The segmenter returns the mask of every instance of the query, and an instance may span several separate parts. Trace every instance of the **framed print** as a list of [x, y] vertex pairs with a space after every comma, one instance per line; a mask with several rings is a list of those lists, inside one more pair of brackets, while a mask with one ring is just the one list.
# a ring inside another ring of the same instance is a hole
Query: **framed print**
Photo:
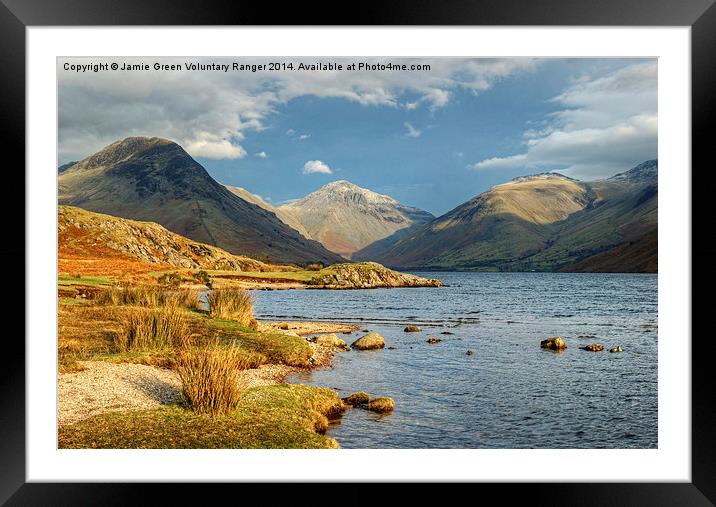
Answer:
[[[25, 167], [26, 342], [3, 373], [5, 406], [3, 496], [11, 504], [67, 502], [79, 495], [114, 502], [134, 487], [116, 482], [411, 482], [528, 483], [523, 491], [543, 504], [604, 503], [617, 494], [623, 503], [709, 505], [714, 500], [712, 402], [707, 386], [711, 345], [693, 331], [692, 317], [707, 303], [691, 292], [711, 282], [711, 248], [692, 242], [708, 230], [707, 191], [712, 187], [691, 169], [704, 164], [707, 126], [713, 113], [715, 9], [710, 1], [588, 4], [556, 1], [537, 10], [530, 2], [363, 5], [348, 22], [239, 4], [172, 6], [170, 20], [162, 3], [143, 8], [130, 1], [104, 10], [89, 2], [7, 2], [2, 7], [5, 139]], [[8, 246], [4, 258], [12, 272], [23, 247]]]

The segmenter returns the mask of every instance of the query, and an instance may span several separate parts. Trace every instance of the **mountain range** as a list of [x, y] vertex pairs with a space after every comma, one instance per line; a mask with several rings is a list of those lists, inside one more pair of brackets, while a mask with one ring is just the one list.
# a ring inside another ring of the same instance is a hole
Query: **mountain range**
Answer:
[[300, 264], [319, 262], [328, 265], [347, 259], [378, 262], [399, 269], [432, 270], [609, 271], [657, 272], [658, 162], [653, 159], [610, 178], [596, 181], [580, 181], [553, 172], [521, 177], [489, 189], [439, 217], [343, 180], [331, 182], [306, 197], [275, 207], [244, 188], [219, 184], [177, 144], [164, 139], [135, 137], [116, 142], [85, 159], [59, 167], [59, 203], [130, 219], [155, 222], [187, 238], [264, 261]]
[[112, 144], [60, 172], [58, 179], [58, 204], [76, 206], [87, 210], [130, 219], [155, 222], [174, 232], [193, 240], [219, 247], [233, 254], [247, 255], [265, 261], [302, 264], [316, 262], [330, 264], [343, 261], [340, 255], [328, 250], [318, 242], [306, 238], [277, 218], [275, 214], [257, 205], [240, 198], [215, 181], [204, 168], [175, 143], [162, 138], [131, 137]]
[[369, 255], [373, 260], [395, 268], [447, 270], [451, 269], [543, 271], [622, 271], [657, 272], [658, 163], [653, 159], [608, 179], [588, 182], [578, 181], [556, 173], [550, 173], [518, 178], [490, 189], [427, 224], [409, 236], [378, 246], [374, 245], [355, 255], [360, 258]]

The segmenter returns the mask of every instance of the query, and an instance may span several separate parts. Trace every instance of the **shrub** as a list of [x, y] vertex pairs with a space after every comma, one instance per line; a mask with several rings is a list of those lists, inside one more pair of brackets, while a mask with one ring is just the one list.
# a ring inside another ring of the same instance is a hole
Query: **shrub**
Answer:
[[256, 329], [258, 325], [254, 317], [253, 308], [253, 301], [250, 293], [244, 289], [234, 288], [224, 288], [212, 291], [207, 295], [207, 299], [209, 306], [209, 312], [212, 317], [236, 321], [240, 324], [246, 326]]
[[188, 406], [198, 414], [208, 414], [212, 417], [226, 413], [237, 407], [240, 400], [243, 387], [240, 382], [238, 372], [243, 356], [239, 347], [235, 345], [223, 346], [219, 340], [214, 340], [201, 349], [184, 350], [180, 354], [178, 360], [178, 371], [182, 384], [183, 395]]
[[121, 330], [115, 335], [115, 346], [121, 351], [161, 351], [182, 348], [188, 345], [191, 339], [189, 324], [186, 316], [183, 310], [177, 307], [170, 306], [161, 308], [131, 308], [120, 317]]
[[193, 278], [200, 282], [206, 284], [204, 285], [210, 286], [211, 284], [211, 279], [209, 274], [204, 270], [197, 271], [199, 272], [193, 274]]
[[319, 271], [323, 269], [324, 268], [323, 264], [319, 263], [311, 263], [313, 264], [308, 264], [305, 269], [308, 271]]
[[177, 273], [172, 272], [170, 273], [166, 273], [162, 275], [158, 278], [158, 283], [163, 286], [169, 288], [178, 288], [183, 278]]

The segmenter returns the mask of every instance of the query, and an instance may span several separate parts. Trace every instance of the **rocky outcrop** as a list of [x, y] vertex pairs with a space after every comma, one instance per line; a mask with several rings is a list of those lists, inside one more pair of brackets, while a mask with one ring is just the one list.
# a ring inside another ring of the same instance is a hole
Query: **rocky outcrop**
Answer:
[[619, 345], [617, 345], [609, 350], [610, 353], [618, 353], [623, 351], [622, 347]]
[[320, 271], [308, 282], [310, 286], [332, 289], [356, 289], [402, 287], [442, 287], [443, 283], [437, 279], [427, 279], [415, 275], [394, 271], [374, 262], [366, 262], [362, 263], [342, 264], [333, 265]]
[[370, 411], [381, 413], [385, 413], [393, 411], [395, 406], [395, 403], [393, 399], [388, 397], [380, 397], [370, 400], [365, 406], [365, 408]]
[[579, 348], [583, 350], [585, 350], [595, 352], [602, 351], [604, 350], [604, 346], [600, 344], [590, 344]]
[[421, 328], [419, 326], [415, 325], [408, 325], [404, 328], [404, 332], [408, 333], [411, 332], [420, 332], [421, 330]]
[[336, 334], [332, 333], [332, 334], [321, 335], [316, 337], [311, 340], [318, 345], [329, 347], [337, 348], [343, 350], [350, 350], [347, 344], [343, 339], [339, 338]]
[[567, 348], [565, 341], [560, 337], [552, 337], [547, 339], [540, 342], [541, 348], [560, 351]]
[[350, 394], [348, 397], [343, 398], [344, 403], [350, 406], [354, 407], [366, 404], [369, 402], [369, 397], [368, 393], [361, 391]]
[[439, 343], [443, 341], [442, 339], [434, 337], [431, 337], [427, 339], [427, 343], [430, 344], [434, 344]]
[[376, 332], [371, 332], [358, 339], [352, 343], [351, 347], [358, 350], [365, 350], [380, 349], [384, 348], [385, 344], [384, 338], [380, 334]]
[[180, 235], [169, 231], [161, 225], [151, 222], [141, 222], [88, 211], [76, 207], [60, 205], [58, 209], [58, 252], [60, 257], [105, 259], [118, 258], [191, 269], [212, 269], [246, 271], [267, 271], [277, 267], [250, 258], [231, 254], [219, 248], [190, 240]]

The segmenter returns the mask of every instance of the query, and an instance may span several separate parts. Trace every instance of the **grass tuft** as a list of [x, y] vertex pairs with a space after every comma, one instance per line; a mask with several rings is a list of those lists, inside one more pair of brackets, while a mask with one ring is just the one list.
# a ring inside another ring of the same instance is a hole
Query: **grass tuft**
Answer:
[[215, 318], [235, 321], [241, 325], [246, 326], [253, 329], [257, 329], [258, 325], [254, 317], [253, 306], [253, 300], [249, 292], [243, 289], [237, 288], [225, 288], [212, 291], [207, 296], [210, 315]]
[[112, 287], [103, 291], [98, 293], [94, 300], [97, 304], [118, 306], [133, 305], [152, 308], [161, 307], [169, 307], [174, 306], [192, 309], [198, 307], [200, 302], [198, 291], [190, 289], [168, 291], [158, 286], [148, 285], [130, 287]]
[[193, 411], [199, 414], [208, 414], [213, 417], [226, 414], [238, 406], [243, 388], [240, 384], [238, 370], [246, 367], [245, 363], [246, 357], [241, 352], [237, 345], [223, 346], [218, 339], [201, 349], [191, 349], [182, 351], [179, 356], [177, 369], [183, 385], [183, 394], [187, 404]]
[[115, 336], [114, 342], [117, 349], [122, 352], [131, 351], [163, 351], [182, 348], [187, 346], [191, 340], [189, 324], [184, 310], [173, 306], [159, 308], [131, 308], [122, 315], [120, 321], [121, 329]]

